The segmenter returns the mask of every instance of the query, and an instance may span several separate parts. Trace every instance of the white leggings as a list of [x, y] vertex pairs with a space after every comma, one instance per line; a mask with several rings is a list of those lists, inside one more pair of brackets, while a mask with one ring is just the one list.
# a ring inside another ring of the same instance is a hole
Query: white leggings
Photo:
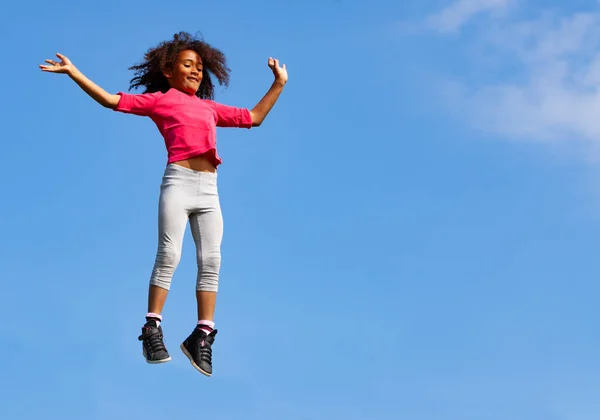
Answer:
[[169, 290], [173, 275], [180, 261], [183, 239], [188, 220], [196, 247], [197, 262], [198, 270], [195, 290], [217, 292], [218, 288], [221, 254], [220, 250], [223, 233], [223, 222], [217, 186], [217, 173], [195, 171], [175, 164], [169, 164], [165, 170], [160, 191], [158, 219], [158, 247], [154, 266], [150, 280], [150, 284]]

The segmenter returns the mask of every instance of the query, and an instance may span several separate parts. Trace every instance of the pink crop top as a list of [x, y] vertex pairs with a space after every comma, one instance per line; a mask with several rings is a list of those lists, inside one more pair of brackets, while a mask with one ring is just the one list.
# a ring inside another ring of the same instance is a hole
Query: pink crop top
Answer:
[[137, 115], [150, 117], [156, 125], [163, 137], [168, 155], [168, 164], [210, 152], [216, 167], [222, 162], [217, 152], [216, 141], [216, 127], [227, 127], [252, 128], [252, 119], [248, 109], [220, 104], [211, 100], [202, 99], [175, 89], [171, 89], [165, 93], [160, 92], [139, 94], [118, 93], [121, 97], [115, 111]]

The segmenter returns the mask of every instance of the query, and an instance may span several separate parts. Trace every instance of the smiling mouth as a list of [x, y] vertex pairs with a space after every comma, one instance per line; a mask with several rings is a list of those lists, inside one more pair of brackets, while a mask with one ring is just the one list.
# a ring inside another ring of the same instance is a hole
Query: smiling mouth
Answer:
[[193, 81], [197, 83], [198, 82], [198, 78], [192, 77], [187, 77], [188, 80]]

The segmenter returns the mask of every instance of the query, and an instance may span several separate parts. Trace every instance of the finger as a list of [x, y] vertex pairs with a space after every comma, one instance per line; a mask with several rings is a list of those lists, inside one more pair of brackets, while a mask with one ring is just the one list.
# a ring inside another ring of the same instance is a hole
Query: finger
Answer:
[[286, 64], [283, 64], [282, 67], [284, 69], [286, 69]]
[[60, 64], [71, 65], [71, 62], [69, 58], [62, 54], [58, 53], [55, 55], [60, 58], [61, 62]]

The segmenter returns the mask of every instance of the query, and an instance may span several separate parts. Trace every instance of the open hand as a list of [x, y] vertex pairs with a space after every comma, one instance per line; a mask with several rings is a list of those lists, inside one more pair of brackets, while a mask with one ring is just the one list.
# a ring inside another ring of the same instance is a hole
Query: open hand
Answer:
[[62, 61], [58, 62], [48, 59], [44, 61], [49, 65], [40, 65], [41, 70], [47, 72], [70, 74], [73, 71], [74, 67], [70, 60], [65, 56], [61, 54], [57, 53], [57, 57]]
[[268, 63], [269, 67], [273, 72], [276, 80], [285, 84], [286, 83], [288, 79], [288, 75], [286, 67], [286, 65], [284, 64], [280, 66], [279, 61], [278, 59], [273, 59], [271, 56]]

